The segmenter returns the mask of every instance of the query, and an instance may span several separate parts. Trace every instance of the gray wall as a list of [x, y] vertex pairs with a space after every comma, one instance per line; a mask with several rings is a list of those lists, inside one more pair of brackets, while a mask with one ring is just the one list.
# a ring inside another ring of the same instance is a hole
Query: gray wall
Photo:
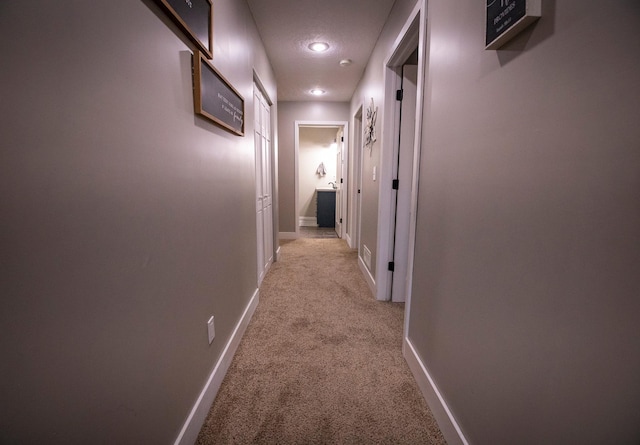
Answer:
[[428, 9], [430, 51], [420, 177], [418, 224], [409, 335], [471, 444], [611, 443], [623, 444], [640, 443], [640, 143], [640, 6], [637, 1], [587, 2], [577, 0], [543, 1], [543, 18], [501, 51], [484, 51], [482, 42], [484, 5], [474, 0], [430, 0]]
[[[253, 137], [252, 68], [256, 69], [273, 100], [277, 99], [273, 75], [245, 2], [216, 0], [214, 19], [214, 63], [246, 99], [246, 137], [237, 137], [193, 115], [190, 47], [152, 2], [116, 0], [103, 2], [62, 1], [29, 3], [5, 2], [0, 6], [0, 47], [2, 51], [0, 118], [0, 292], [2, 296], [0, 354], [0, 443], [172, 443], [179, 431], [256, 286], [256, 241]], [[217, 339], [209, 347], [205, 322], [212, 313], [216, 316]]]
[[297, 174], [295, 167], [295, 121], [349, 121], [349, 104], [338, 102], [282, 102], [278, 103], [278, 135], [279, 139], [278, 154], [279, 232], [295, 232], [298, 222], [298, 218], [295, 211], [295, 178]]

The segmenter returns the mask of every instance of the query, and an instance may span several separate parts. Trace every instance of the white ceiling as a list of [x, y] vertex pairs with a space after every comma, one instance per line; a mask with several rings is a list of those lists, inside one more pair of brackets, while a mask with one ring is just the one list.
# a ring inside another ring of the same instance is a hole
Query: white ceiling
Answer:
[[[247, 0], [276, 76], [279, 101], [349, 101], [363, 73], [364, 69], [395, 0]], [[323, 41], [330, 45], [329, 50], [319, 54], [310, 51], [307, 46], [314, 41]], [[308, 91], [316, 87], [327, 91], [324, 96], [313, 96]], [[345, 67], [339, 66], [342, 59], [351, 59], [354, 63]]]

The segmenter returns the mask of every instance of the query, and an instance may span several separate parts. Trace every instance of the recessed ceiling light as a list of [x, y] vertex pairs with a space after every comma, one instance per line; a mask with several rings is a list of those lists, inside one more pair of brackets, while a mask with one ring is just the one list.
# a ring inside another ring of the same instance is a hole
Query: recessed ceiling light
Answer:
[[322, 95], [326, 93], [326, 91], [318, 88], [313, 88], [315, 89], [310, 90], [310, 93], [314, 95], [318, 96]]
[[328, 43], [322, 42], [314, 42], [309, 45], [309, 49], [310, 49], [315, 52], [322, 52], [326, 51], [329, 47]]

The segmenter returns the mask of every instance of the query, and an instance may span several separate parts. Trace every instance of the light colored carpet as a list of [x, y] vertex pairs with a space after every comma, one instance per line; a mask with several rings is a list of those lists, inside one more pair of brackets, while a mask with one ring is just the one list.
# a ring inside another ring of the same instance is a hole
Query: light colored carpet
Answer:
[[444, 440], [402, 356], [403, 305], [375, 301], [357, 266], [357, 255], [341, 239], [299, 239], [281, 243], [281, 261], [275, 263], [261, 286], [259, 304], [198, 438], [197, 444], [444, 444]]
[[299, 236], [302, 238], [338, 238], [335, 228], [315, 227], [299, 227]]

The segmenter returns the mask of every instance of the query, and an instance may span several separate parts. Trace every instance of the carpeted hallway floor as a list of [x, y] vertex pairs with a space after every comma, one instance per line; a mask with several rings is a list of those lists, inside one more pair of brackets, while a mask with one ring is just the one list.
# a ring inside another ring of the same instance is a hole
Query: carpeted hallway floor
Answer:
[[197, 444], [444, 444], [444, 440], [402, 356], [403, 305], [375, 301], [358, 268], [356, 252], [349, 249], [341, 239], [299, 239], [281, 243], [281, 260], [274, 264], [261, 286], [259, 304], [198, 438]]

